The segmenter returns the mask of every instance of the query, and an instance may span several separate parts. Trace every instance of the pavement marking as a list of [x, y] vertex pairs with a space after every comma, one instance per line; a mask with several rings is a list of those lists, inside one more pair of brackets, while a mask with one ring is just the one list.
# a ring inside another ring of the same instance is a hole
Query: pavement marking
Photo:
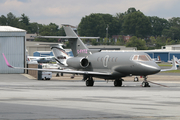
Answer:
[[36, 79], [36, 78], [28, 74], [21, 74], [24, 76], [29, 79]]

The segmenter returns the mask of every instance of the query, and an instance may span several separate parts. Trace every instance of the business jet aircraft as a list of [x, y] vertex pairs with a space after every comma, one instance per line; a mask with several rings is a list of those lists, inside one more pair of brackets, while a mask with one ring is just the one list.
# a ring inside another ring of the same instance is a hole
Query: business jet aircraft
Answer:
[[161, 71], [177, 70], [176, 64], [174, 60], [173, 61], [173, 65], [171, 69], [167, 69], [163, 70], [152, 60], [148, 54], [141, 52], [98, 52], [92, 53], [84, 44], [81, 40], [81, 36], [80, 38], [72, 29], [69, 25], [65, 25], [63, 26], [67, 36], [43, 36], [43, 38], [65, 38], [69, 40], [74, 57], [67, 60], [67, 65], [77, 70], [68, 71], [70, 70], [54, 70], [42, 69], [28, 68], [24, 68], [14, 67], [9, 64], [4, 54], [3, 55], [5, 60], [8, 67], [18, 69], [25, 69], [34, 70], [45, 71], [58, 72], [74, 74], [79, 74], [84, 75], [84, 77], [86, 81], [86, 86], [93, 86], [94, 82], [93, 77], [102, 78], [108, 80], [114, 80], [114, 86], [122, 86], [123, 77], [130, 76], [143, 76], [144, 80], [142, 83], [143, 88], [144, 87], [150, 87], [148, 82], [147, 80], [147, 76], [150, 75], [155, 74]]

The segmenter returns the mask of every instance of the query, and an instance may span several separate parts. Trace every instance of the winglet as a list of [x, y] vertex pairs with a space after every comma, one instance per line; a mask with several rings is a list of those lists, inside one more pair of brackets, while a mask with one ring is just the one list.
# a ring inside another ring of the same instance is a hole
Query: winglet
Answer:
[[178, 60], [174, 55], [173, 57], [172, 64], [173, 64], [172, 68], [173, 70], [177, 70], [178, 65], [178, 61], [176, 60]]
[[174, 55], [173, 58], [172, 62], [173, 66], [169, 69], [163, 69], [160, 71], [166, 71], [177, 70], [178, 65], [178, 61], [176, 60], [178, 60]]
[[8, 67], [13, 68], [9, 63], [6, 58], [4, 54], [5, 53], [2, 53], [5, 61]]

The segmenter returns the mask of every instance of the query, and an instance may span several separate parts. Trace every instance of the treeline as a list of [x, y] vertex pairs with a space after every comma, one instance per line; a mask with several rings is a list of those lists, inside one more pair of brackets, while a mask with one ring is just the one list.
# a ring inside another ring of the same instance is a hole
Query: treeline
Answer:
[[[150, 49], [159, 48], [164, 45], [169, 44], [180, 44], [180, 17], [174, 17], [170, 19], [166, 19], [155, 16], [145, 16], [141, 11], [134, 8], [129, 8], [126, 12], [122, 13], [116, 13], [116, 15], [97, 13], [93, 13], [89, 15], [82, 18], [78, 26], [78, 34], [81, 36], [94, 36], [94, 37], [98, 36], [102, 38], [97, 41], [97, 40], [88, 41], [90, 40], [84, 40], [84, 42], [89, 43], [95, 45], [123, 45], [136, 47], [139, 49]], [[63, 28], [59, 28], [59, 26], [54, 23], [50, 23], [49, 25], [40, 24], [35, 22], [31, 24], [29, 17], [23, 14], [19, 17], [17, 17], [10, 12], [7, 16], [1, 15], [0, 20], [0, 25], [7, 25], [19, 28], [24, 29], [29, 33], [35, 33], [39, 34], [43, 36], [64, 36], [65, 34]], [[38, 38], [37, 41], [46, 41], [57, 42], [57, 39], [42, 39]], [[128, 36], [134, 36], [127, 42], [123, 40], [123, 36]], [[119, 35], [119, 39], [115, 41], [112, 37], [114, 35]]]
[[[174, 17], [168, 20], [154, 16], [146, 16], [139, 10], [134, 9], [136, 8], [129, 8], [126, 12], [122, 13], [118, 13], [115, 15], [97, 13], [99, 14], [91, 14], [82, 18], [80, 23], [78, 27], [78, 32], [80, 36], [99, 36], [102, 38], [106, 38], [107, 36], [107, 30], [108, 28], [108, 40], [104, 39], [100, 41], [101, 44], [105, 42], [105, 44], [125, 45], [131, 47], [136, 47], [139, 49], [150, 49], [159, 48], [167, 44], [179, 44], [180, 42], [180, 17]], [[121, 39], [123, 39], [123, 35], [128, 36], [126, 35], [135, 36], [130, 39], [128, 43], [127, 43]], [[110, 38], [114, 35], [120, 35], [119, 39], [115, 42], [111, 39]]]
[[[31, 23], [30, 24], [30, 20], [29, 17], [24, 14], [21, 15], [21, 17], [17, 17], [10, 12], [10, 13], [7, 14], [7, 16], [1, 15], [0, 20], [0, 25], [3, 26], [10, 26], [20, 28], [26, 30], [28, 34], [36, 34], [34, 33], [44, 36], [64, 36], [65, 34], [64, 30], [54, 23], [50, 23], [49, 25], [40, 24], [35, 22]], [[36, 38], [36, 41], [41, 41], [56, 42], [59, 40], [55, 39], [44, 39]]]

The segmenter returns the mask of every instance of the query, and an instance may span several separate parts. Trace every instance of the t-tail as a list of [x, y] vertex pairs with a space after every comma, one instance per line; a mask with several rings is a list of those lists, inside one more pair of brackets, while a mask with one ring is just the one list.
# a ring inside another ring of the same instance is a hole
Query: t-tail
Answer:
[[[92, 53], [88, 51], [90, 50], [86, 47], [86, 46], [82, 41], [71, 27], [72, 26], [67, 25], [63, 25], [64, 31], [65, 29], [66, 36], [71, 37], [73, 37], [69, 39], [69, 42], [73, 53], [74, 57], [78, 56], [79, 57], [86, 56]], [[74, 37], [76, 38], [73, 38]]]
[[101, 50], [99, 49], [89, 50], [85, 44], [83, 43], [81, 39], [99, 39], [99, 37], [79, 37], [71, 27], [70, 25], [64, 24], [63, 23], [63, 27], [65, 31], [66, 35], [67, 36], [37, 36], [37, 38], [51, 38], [64, 39], [68, 39], [70, 44], [70, 46], [72, 50], [74, 57], [84, 57], [90, 54], [97, 53], [95, 52], [100, 52]]

